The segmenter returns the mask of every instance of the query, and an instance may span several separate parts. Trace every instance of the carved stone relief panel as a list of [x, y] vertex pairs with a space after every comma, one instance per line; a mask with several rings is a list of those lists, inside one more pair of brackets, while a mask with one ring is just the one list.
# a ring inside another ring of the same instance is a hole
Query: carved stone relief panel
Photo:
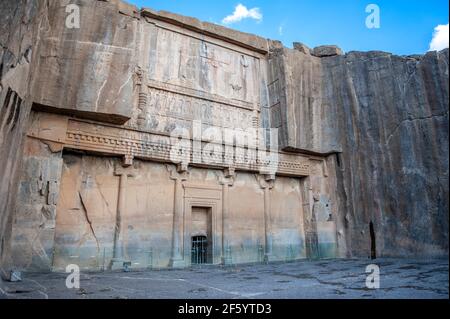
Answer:
[[254, 127], [259, 122], [257, 113], [260, 107], [260, 57], [255, 53], [215, 39], [159, 22], [145, 26], [143, 30], [143, 42], [140, 62], [138, 88], [136, 91], [138, 96], [135, 100], [138, 104], [132, 119], [127, 125], [142, 130], [170, 133], [176, 128], [191, 129], [193, 120], [200, 121], [206, 126], [246, 129]]
[[148, 88], [146, 107], [140, 109], [134, 124], [141, 129], [162, 132], [170, 134], [176, 128], [182, 128], [190, 130], [193, 120], [201, 121], [203, 125], [228, 128], [245, 129], [253, 127], [252, 117], [254, 112], [244, 108], [237, 108], [232, 105], [223, 103], [220, 99], [210, 99], [200, 98], [188, 93], [177, 93], [175, 89], [170, 90], [153, 87]]
[[148, 63], [148, 78], [159, 82], [172, 84], [202, 92], [220, 96], [224, 98], [250, 103], [258, 103], [259, 97], [258, 79], [259, 75], [259, 59], [254, 56], [225, 47], [226, 43], [219, 43], [206, 37], [184, 31], [178, 30], [173, 27], [167, 28], [162, 25], [150, 29], [148, 36], [151, 43], [150, 50], [152, 57]]

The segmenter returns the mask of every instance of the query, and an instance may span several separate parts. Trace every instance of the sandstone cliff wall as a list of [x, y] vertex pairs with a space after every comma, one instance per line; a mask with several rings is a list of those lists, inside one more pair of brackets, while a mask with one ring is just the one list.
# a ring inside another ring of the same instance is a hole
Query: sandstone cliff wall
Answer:
[[8, 253], [10, 244], [11, 228], [13, 220], [13, 212], [20, 173], [19, 169], [21, 164], [24, 135], [27, 129], [27, 120], [31, 107], [30, 83], [35, 66], [31, 65], [37, 48], [39, 5], [37, 0], [2, 0], [0, 4], [0, 163], [0, 265], [9, 263]]
[[[120, 1], [72, 1], [81, 7], [82, 29], [64, 28], [67, 1], [3, 0], [0, 4], [0, 158], [2, 162], [0, 169], [0, 253], [5, 265], [10, 239], [16, 195], [23, 200], [16, 206], [15, 225], [18, 251], [31, 251], [21, 263], [28, 264], [36, 250], [45, 270], [51, 266], [49, 254], [54, 244], [54, 225], [62, 162], [62, 147], [57, 140], [44, 145], [30, 138], [24, 143], [32, 103], [37, 113], [42, 111], [114, 124], [142, 132], [155, 132], [164, 136], [176, 125], [190, 127], [192, 119], [196, 117], [218, 127], [271, 127], [280, 129], [280, 145], [283, 150], [304, 155], [317, 164], [309, 186], [304, 180], [304, 189], [319, 195], [316, 202], [306, 194], [302, 204], [327, 212], [332, 208], [339, 245], [339, 256], [366, 256], [370, 254], [371, 236], [368, 224], [373, 223], [378, 255], [387, 256], [409, 256], [448, 255], [448, 50], [427, 53], [423, 56], [400, 57], [384, 52], [353, 52], [343, 55], [338, 49], [326, 47], [313, 50], [297, 44], [295, 50], [284, 48], [280, 43], [165, 12], [141, 11]], [[59, 128], [54, 121], [45, 127], [48, 141]], [[277, 201], [282, 202], [283, 195], [276, 190]], [[189, 102], [190, 107], [179, 107], [179, 103]], [[22, 164], [23, 145], [27, 154]], [[318, 222], [326, 223], [327, 213]], [[32, 247], [29, 238], [40, 244]], [[174, 99], [177, 94], [185, 95], [183, 99]]]
[[[131, 116], [132, 109], [130, 105], [132, 98], [133, 81], [132, 77], [136, 63], [138, 19], [133, 16], [139, 17], [136, 8], [118, 1], [104, 1], [79, 0], [75, 1], [48, 1], [42, 16], [41, 37], [42, 47], [35, 61], [39, 74], [33, 88], [34, 98], [37, 108], [55, 112], [79, 115], [103, 121], [121, 124], [125, 123]], [[66, 10], [68, 3], [77, 5], [80, 11], [80, 28], [68, 28], [65, 23], [68, 16]]]
[[350, 53], [345, 56], [324, 59], [324, 93], [328, 108], [327, 117], [338, 121], [338, 135], [342, 146], [340, 178], [341, 199], [349, 224], [349, 240], [352, 253], [359, 255], [366, 249], [370, 220], [374, 223], [377, 240], [377, 249], [380, 255], [399, 256], [448, 255], [449, 192], [449, 152], [448, 148], [449, 110], [448, 49], [441, 52], [431, 52], [421, 57], [401, 57], [382, 52]]

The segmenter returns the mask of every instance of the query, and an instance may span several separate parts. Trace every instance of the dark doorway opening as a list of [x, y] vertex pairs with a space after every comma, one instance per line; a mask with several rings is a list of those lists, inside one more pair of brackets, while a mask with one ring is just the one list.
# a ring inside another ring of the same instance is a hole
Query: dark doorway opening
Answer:
[[191, 263], [194, 264], [206, 264], [208, 261], [208, 240], [206, 236], [193, 236], [192, 239], [191, 259]]
[[376, 238], [374, 229], [374, 225], [372, 221], [371, 221], [369, 225], [370, 230], [371, 246], [371, 259], [373, 260], [377, 258], [376, 253]]
[[341, 168], [341, 154], [337, 153], [336, 154], [336, 162], [338, 167]]

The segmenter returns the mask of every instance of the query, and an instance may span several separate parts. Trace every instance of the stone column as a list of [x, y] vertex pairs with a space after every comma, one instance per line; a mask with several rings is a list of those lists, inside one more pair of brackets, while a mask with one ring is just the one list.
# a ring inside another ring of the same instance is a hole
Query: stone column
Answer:
[[223, 265], [230, 264], [231, 261], [228, 255], [226, 242], [226, 238], [228, 238], [228, 231], [229, 209], [229, 187], [233, 187], [235, 178], [235, 173], [234, 168], [230, 168], [224, 171], [224, 179], [221, 179], [219, 183], [222, 185], [222, 239], [221, 262]]
[[183, 230], [184, 208], [183, 184], [188, 178], [188, 174], [187, 167], [180, 165], [177, 169], [169, 168], [170, 174], [170, 178], [175, 181], [174, 190], [174, 206], [173, 219], [172, 242], [172, 247], [170, 263], [169, 267], [176, 268], [182, 268], [186, 266], [186, 264], [183, 252], [183, 248], [184, 228]]
[[147, 117], [148, 91], [147, 93], [146, 75], [143, 69], [138, 66], [135, 70], [135, 86], [137, 87], [138, 95], [138, 102], [137, 106], [138, 112], [138, 116], [137, 123], [139, 127], [143, 127], [146, 125]]
[[265, 247], [264, 262], [269, 262], [271, 258], [272, 252], [273, 238], [271, 220], [271, 209], [270, 190], [274, 187], [275, 179], [275, 175], [271, 174], [272, 175], [259, 175], [259, 179], [258, 179], [260, 186], [264, 191], [264, 217], [265, 239]]
[[[120, 177], [119, 184], [118, 199], [116, 215], [116, 223], [114, 236], [114, 240], [113, 257], [109, 268], [113, 270], [118, 269], [123, 269], [125, 263], [130, 261], [127, 259], [126, 252], [124, 248], [124, 229], [123, 224], [124, 216], [126, 216], [127, 200], [128, 178], [136, 176], [135, 169], [118, 166], [116, 166], [115, 171], [115, 175]], [[124, 160], [124, 166], [129, 166], [131, 162], [129, 158]]]

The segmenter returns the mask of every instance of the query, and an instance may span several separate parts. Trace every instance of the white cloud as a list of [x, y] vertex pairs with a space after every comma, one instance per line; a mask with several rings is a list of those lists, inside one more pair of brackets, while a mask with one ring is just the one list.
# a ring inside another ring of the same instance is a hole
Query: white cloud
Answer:
[[238, 22], [244, 19], [249, 18], [253, 19], [259, 22], [263, 19], [263, 16], [259, 8], [255, 8], [249, 9], [245, 6], [241, 4], [238, 4], [235, 8], [233, 14], [226, 16], [222, 21], [222, 23], [226, 24], [230, 24]]
[[430, 46], [429, 50], [432, 51], [436, 50], [438, 51], [449, 47], [449, 24], [445, 25], [439, 25], [435, 27], [432, 40], [430, 44]]
[[284, 36], [284, 33], [286, 25], [286, 21], [282, 21], [282, 23], [281, 21], [278, 27], [278, 35], [280, 36]]

